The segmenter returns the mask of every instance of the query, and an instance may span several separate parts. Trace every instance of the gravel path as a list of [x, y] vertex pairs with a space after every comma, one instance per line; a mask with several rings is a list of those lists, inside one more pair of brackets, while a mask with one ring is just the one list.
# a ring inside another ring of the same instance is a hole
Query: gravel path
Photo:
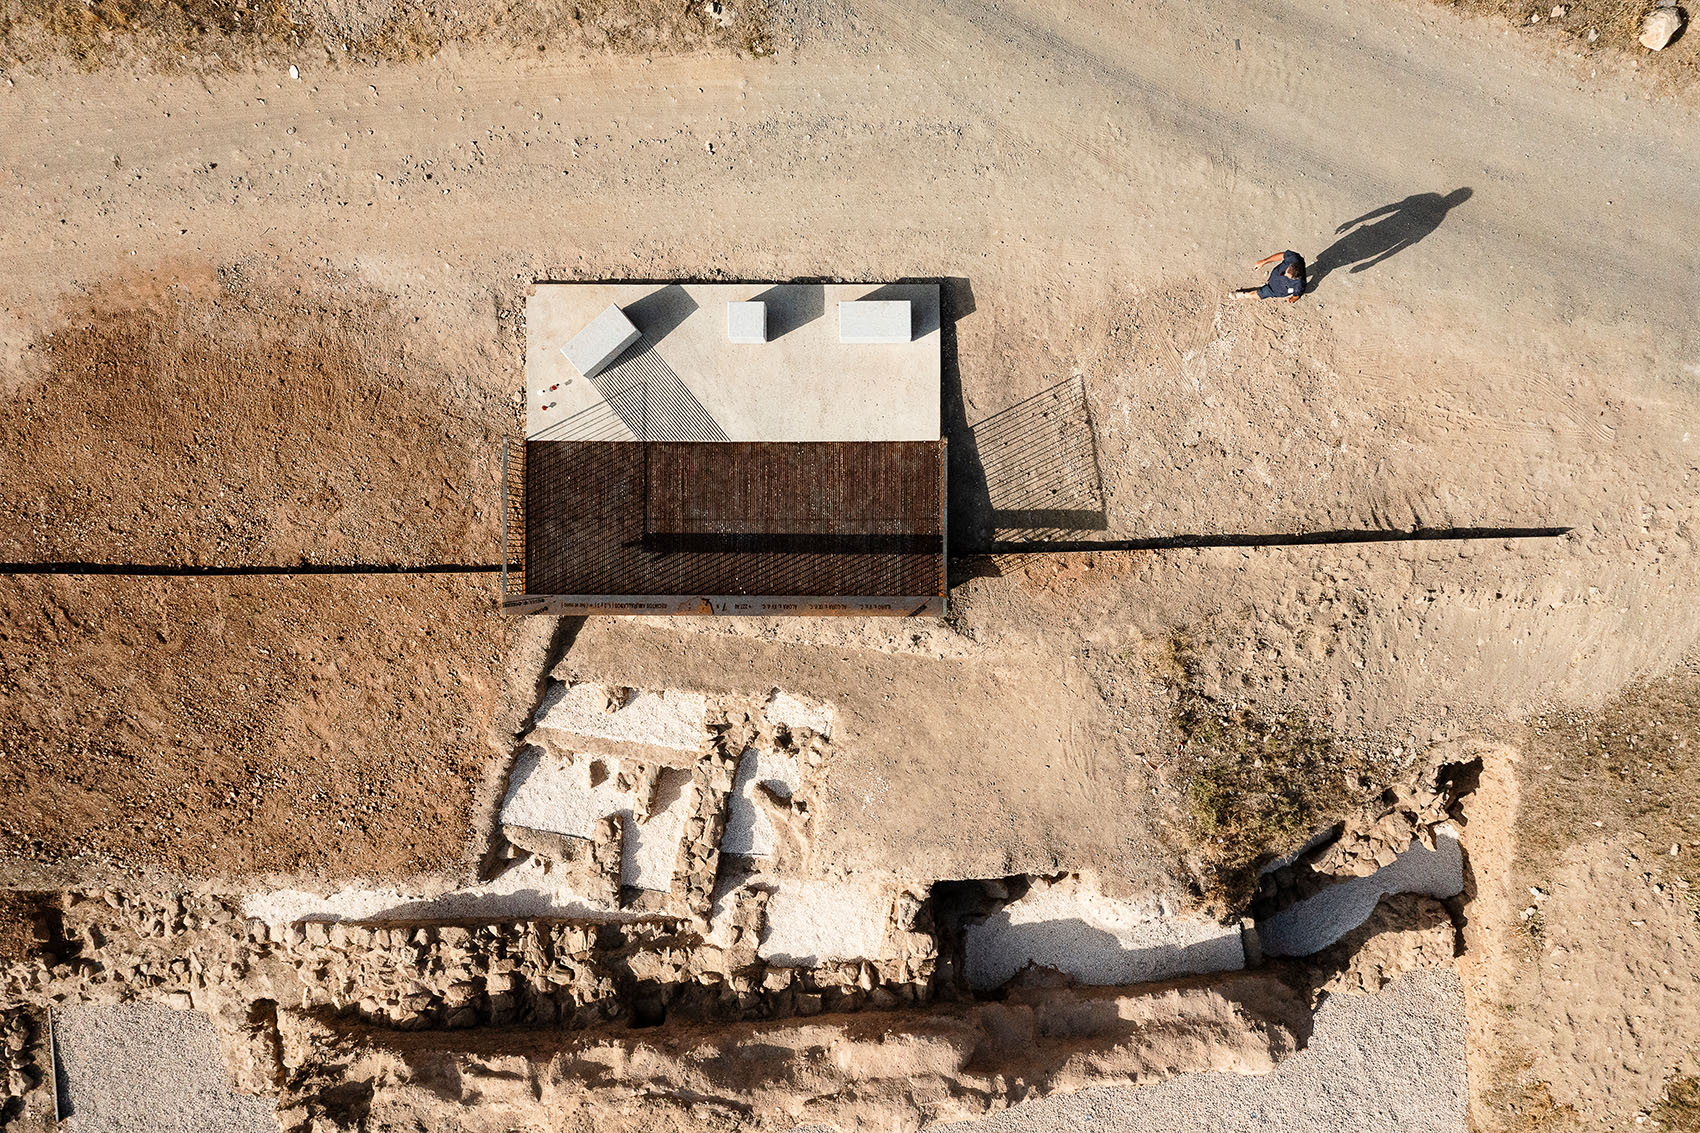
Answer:
[[1465, 1127], [1464, 1001], [1456, 973], [1449, 970], [1410, 973], [1376, 996], [1335, 996], [1320, 1010], [1308, 1048], [1286, 1060], [1268, 1075], [1190, 1074], [1146, 1088], [1104, 1088], [1024, 1104], [982, 1121], [939, 1127], [961, 1133], [1065, 1133], [1088, 1130], [1122, 1133], [1340, 1133], [1463, 1133]]
[[278, 1133], [271, 1102], [233, 1093], [218, 1053], [216, 1035], [210, 1019], [198, 1012], [182, 1012], [146, 1005], [67, 1007], [55, 1013], [55, 1034], [66, 1077], [71, 1113], [63, 1128], [72, 1133]]

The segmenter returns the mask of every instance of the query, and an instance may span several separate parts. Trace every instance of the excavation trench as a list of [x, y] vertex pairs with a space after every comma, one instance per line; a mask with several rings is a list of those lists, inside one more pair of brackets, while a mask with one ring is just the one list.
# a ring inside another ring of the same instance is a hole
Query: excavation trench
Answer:
[[[782, 1097], [842, 1120], [877, 1119], [842, 1108], [856, 1095], [881, 1115], [920, 1112], [903, 1082], [934, 1076], [942, 1113], [966, 1117], [1036, 1094], [1196, 1067], [1261, 1071], [1303, 1044], [1320, 993], [1374, 989], [1404, 968], [1451, 960], [1457, 935], [1441, 900], [1457, 894], [1465, 864], [1449, 822], [1469, 784], [1469, 768], [1440, 762], [1337, 825], [1331, 836], [1265, 872], [1247, 918], [1222, 921], [1148, 897], [1111, 897], [1089, 873], [940, 881], [821, 875], [809, 857], [821, 764], [833, 753], [833, 707], [774, 688], [741, 698], [596, 685], [558, 676], [572, 631], [554, 639], [491, 829], [480, 880], [434, 893], [352, 888], [331, 894], [287, 890], [255, 895], [65, 891], [30, 902], [38, 965], [9, 965], [4, 1000], [38, 1012], [50, 1002], [117, 1003], [139, 1000], [208, 1013], [241, 1089], [277, 1097], [288, 1121], [360, 1122], [388, 1106], [430, 1125], [402, 1087], [431, 1065], [499, 1094], [513, 1084], [483, 1080], [480, 1059], [506, 1054], [531, 1097], [563, 1089], [593, 1108], [609, 1103], [585, 1067], [631, 1063], [634, 1042], [661, 1058], [666, 1078], [603, 1083], [744, 1114]], [[723, 1060], [783, 1049], [805, 1058], [823, 1040], [865, 1059], [860, 1076], [802, 1100], [794, 1078], [723, 1075]], [[928, 1069], [895, 1061], [889, 1036], [939, 1048]], [[1047, 1028], [1073, 1028], [1070, 1050], [1046, 1046]], [[1151, 1048], [1155, 1033], [1188, 1035], [1179, 1051]], [[1090, 1081], [1074, 1069], [1080, 1051], [1098, 1051]]]

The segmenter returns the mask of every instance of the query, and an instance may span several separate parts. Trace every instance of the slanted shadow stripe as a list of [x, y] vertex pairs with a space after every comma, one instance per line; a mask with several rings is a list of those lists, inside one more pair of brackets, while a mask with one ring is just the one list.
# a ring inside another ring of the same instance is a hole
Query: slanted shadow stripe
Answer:
[[681, 379], [647, 342], [590, 380], [630, 431], [639, 441], [726, 441], [728, 436]]
[[527, 439], [534, 440], [584, 441], [624, 439], [628, 433], [618, 415], [611, 406], [603, 402], [580, 411], [535, 433]]

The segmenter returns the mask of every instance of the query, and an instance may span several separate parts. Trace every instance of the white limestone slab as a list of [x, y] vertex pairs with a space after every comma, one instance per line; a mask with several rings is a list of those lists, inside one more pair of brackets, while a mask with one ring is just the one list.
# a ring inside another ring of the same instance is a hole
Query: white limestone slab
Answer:
[[535, 727], [606, 740], [654, 746], [690, 752], [697, 751], [707, 739], [706, 719], [707, 699], [701, 694], [672, 690], [660, 692], [632, 691], [609, 712], [609, 690], [600, 685], [557, 682], [547, 692], [534, 718]]
[[1456, 896], [1463, 889], [1462, 856], [1455, 827], [1448, 823], [1434, 827], [1435, 849], [1431, 851], [1416, 841], [1389, 865], [1366, 877], [1352, 879], [1335, 884], [1257, 924], [1258, 940], [1265, 955], [1295, 957], [1314, 955], [1363, 923], [1383, 896], [1404, 893], [1421, 894], [1440, 899]]
[[775, 688], [770, 695], [764, 707], [764, 715], [770, 725], [786, 727], [794, 733], [812, 731], [824, 737], [830, 737], [834, 712], [831, 705], [821, 702], [803, 700]]
[[670, 798], [653, 800], [659, 806], [640, 820], [649, 802], [615, 786], [620, 767], [618, 759], [582, 754], [556, 756], [529, 745], [517, 755], [507, 795], [499, 812], [500, 823], [585, 839], [594, 837], [597, 825], [610, 816], [621, 820], [621, 884], [664, 892], [671, 889], [681, 843], [696, 792], [688, 771], [669, 769], [662, 772], [663, 790], [674, 788]]
[[1245, 954], [1238, 925], [1225, 926], [1204, 918], [1166, 914], [1161, 906], [1148, 902], [1107, 897], [1088, 880], [1070, 877], [1054, 884], [1036, 883], [1028, 893], [985, 921], [967, 926], [964, 933], [965, 975], [975, 989], [995, 989], [1031, 962], [1060, 970], [1083, 984], [1109, 986], [1142, 983], [1245, 968]]
[[733, 781], [731, 794], [727, 802], [727, 819], [720, 845], [722, 853], [750, 857], [771, 857], [774, 851], [775, 837], [771, 820], [757, 801], [756, 791], [768, 789], [782, 798], [790, 798], [802, 785], [801, 769], [796, 759], [783, 753], [752, 748], [743, 753]]
[[635, 803], [629, 793], [614, 787], [619, 765], [616, 759], [574, 755], [552, 756], [530, 744], [517, 755], [499, 817], [500, 823], [585, 839], [594, 837], [596, 825], [609, 815], [631, 815]]
[[664, 778], [670, 775], [678, 777], [677, 790], [672, 798], [639, 822], [627, 822], [622, 850], [622, 885], [663, 892], [670, 890], [676, 871], [679, 853], [695, 796], [695, 787], [688, 772], [663, 772]]
[[704, 935], [705, 942], [714, 947], [726, 949], [733, 947], [735, 923], [742, 903], [753, 898], [758, 892], [747, 885], [750, 874], [739, 868], [736, 863], [728, 861], [724, 863], [717, 876], [712, 894], [707, 929]]
[[812, 967], [828, 961], [879, 958], [883, 947], [893, 896], [884, 884], [852, 880], [780, 880], [769, 900], [758, 955], [772, 965], [782, 967]]
[[767, 342], [767, 312], [765, 303], [757, 300], [727, 303], [727, 328], [729, 341], [736, 344], [763, 344]]
[[489, 882], [463, 888], [407, 889], [354, 885], [324, 895], [291, 888], [252, 895], [243, 900], [244, 914], [273, 926], [306, 920], [387, 922], [447, 919], [491, 919], [513, 917], [556, 917], [625, 923], [648, 914], [629, 913], [575, 892], [565, 880], [564, 872], [535, 857], [519, 860]]
[[641, 337], [641, 333], [616, 304], [609, 304], [602, 312], [561, 348], [561, 352], [578, 372], [587, 379], [593, 377], [615, 361], [621, 354]]
[[913, 328], [911, 306], [908, 300], [864, 300], [838, 303], [840, 342], [846, 344], [898, 344], [911, 342]]

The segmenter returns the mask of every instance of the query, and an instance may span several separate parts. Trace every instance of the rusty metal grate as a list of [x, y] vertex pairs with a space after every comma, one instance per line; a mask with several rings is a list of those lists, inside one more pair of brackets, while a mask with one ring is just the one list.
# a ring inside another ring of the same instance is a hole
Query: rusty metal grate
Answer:
[[[522, 460], [509, 457], [506, 559], [514, 553], [513, 527], [525, 532], [518, 551], [524, 567], [510, 576], [504, 592], [537, 595], [657, 595], [863, 597], [942, 597], [945, 587], [943, 442], [859, 442], [825, 443], [529, 441]], [[518, 491], [510, 474], [517, 463], [522, 467]], [[524, 502], [517, 517], [510, 506], [516, 497]]]
[[526, 547], [525, 477], [526, 469], [526, 442], [505, 438], [503, 453], [502, 558], [502, 592], [504, 597], [526, 593], [525, 555]]

